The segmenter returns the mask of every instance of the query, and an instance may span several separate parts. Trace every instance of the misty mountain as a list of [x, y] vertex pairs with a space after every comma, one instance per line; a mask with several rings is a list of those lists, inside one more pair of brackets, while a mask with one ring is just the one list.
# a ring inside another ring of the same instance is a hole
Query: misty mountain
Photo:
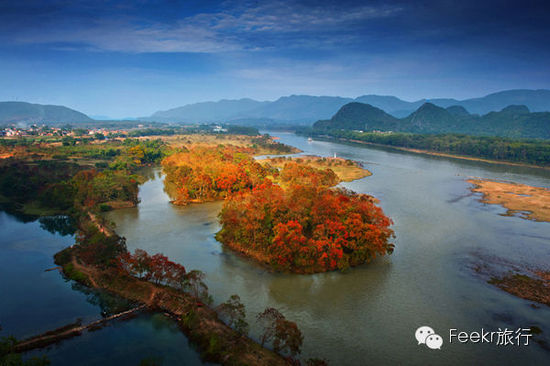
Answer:
[[524, 105], [534, 112], [550, 111], [550, 90], [509, 90], [491, 94], [480, 98], [460, 100], [446, 98], [424, 99], [412, 102], [405, 101], [394, 96], [364, 95], [354, 99], [350, 98], [322, 96], [292, 95], [272, 101], [261, 102], [250, 99], [228, 100], [190, 104], [165, 111], [156, 112], [152, 116], [141, 118], [149, 121], [194, 123], [217, 122], [235, 123], [241, 121], [260, 125], [268, 123], [287, 124], [291, 123], [304, 124], [312, 123], [317, 120], [329, 119], [344, 105], [354, 101], [376, 107], [397, 118], [403, 118], [408, 116], [427, 102], [443, 108], [453, 107], [450, 114], [465, 113], [456, 107], [463, 107], [467, 113], [484, 115], [492, 111], [499, 111], [510, 105]]
[[278, 121], [284, 121], [302, 123], [309, 123], [318, 119], [329, 118], [339, 109], [344, 105], [352, 101], [353, 99], [340, 97], [318, 96], [294, 95], [286, 97], [282, 97], [275, 101], [267, 104], [255, 110], [249, 112], [251, 118], [269, 118]]
[[144, 120], [151, 120], [163, 122], [205, 123], [210, 122], [222, 122], [239, 118], [249, 118], [248, 112], [270, 103], [271, 102], [261, 102], [245, 98], [237, 100], [221, 100], [217, 102], [205, 102], [190, 104], [164, 111], [159, 111], [148, 117], [140, 118]]
[[550, 90], [541, 89], [539, 90], [527, 90], [519, 89], [499, 92], [482, 97], [462, 100], [447, 98], [442, 98], [424, 99], [412, 102], [408, 102], [392, 96], [387, 96], [367, 95], [356, 98], [356, 101], [369, 104], [382, 109], [388, 113], [396, 117], [402, 118], [417, 110], [420, 106], [427, 102], [443, 108], [458, 106], [465, 108], [469, 113], [482, 115], [494, 111], [499, 111], [510, 105], [524, 105], [534, 112], [539, 112], [550, 111]]
[[94, 120], [82, 113], [72, 109], [63, 106], [34, 104], [23, 102], [0, 102], [0, 123], [4, 124], [17, 123], [23, 123], [27, 124], [38, 123], [48, 123], [52, 124], [61, 123], [74, 123], [93, 122]]
[[550, 112], [530, 112], [526, 105], [510, 105], [497, 112], [490, 112], [484, 115], [470, 114], [463, 106], [452, 106], [444, 108], [431, 103], [424, 103], [415, 111], [408, 116], [400, 119], [396, 118], [373, 106], [354, 102], [344, 106], [329, 120], [319, 120], [314, 124], [314, 128], [323, 130], [338, 129], [371, 131], [375, 130], [384, 131], [393, 131], [417, 133], [458, 133], [478, 135], [488, 135], [519, 138], [550, 138]]
[[280, 124], [310, 124], [319, 119], [330, 118], [339, 108], [354, 100], [350, 98], [319, 96], [293, 95], [284, 97], [271, 102], [261, 102], [250, 99], [228, 100], [221, 100], [217, 102], [206, 102], [191, 104], [165, 111], [159, 111], [148, 117], [140, 118], [147, 121], [172, 122], [195, 123], [208, 123], [215, 122], [234, 123], [257, 125], [264, 125], [273, 123]]
[[543, 112], [550, 111], [550, 90], [541, 89], [535, 90], [518, 89], [516, 90], [511, 90], [498, 92], [479, 98], [468, 99], [460, 101], [440, 99], [428, 100], [431, 102], [442, 107], [448, 107], [452, 105], [459, 105], [465, 108], [470, 113], [483, 115], [493, 111], [499, 111], [508, 106], [513, 105], [523, 105], [533, 112]]
[[282, 97], [272, 102], [261, 102], [250, 99], [230, 100], [222, 100], [218, 102], [206, 102], [191, 104], [165, 111], [157, 112], [150, 117], [143, 119], [165, 122], [204, 123], [215, 122], [223, 122], [238, 123], [242, 121], [259, 124], [271, 122], [288, 123], [309, 123], [322, 118], [330, 118], [339, 108], [353, 100], [349, 98], [316, 96], [294, 95], [286, 97]]

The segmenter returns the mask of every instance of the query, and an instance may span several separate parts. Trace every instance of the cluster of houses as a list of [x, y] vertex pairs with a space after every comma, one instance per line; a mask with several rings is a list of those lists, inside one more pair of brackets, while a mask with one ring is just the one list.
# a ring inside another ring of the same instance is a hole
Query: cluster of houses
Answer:
[[21, 127], [11, 126], [0, 128], [0, 136], [10, 137], [21, 136], [64, 136], [68, 135], [71, 131], [67, 129], [33, 125], [27, 127]]
[[[389, 131], [373, 130], [371, 131], [366, 131], [368, 132], [372, 133], [386, 135], [391, 134], [394, 132], [390, 130]], [[353, 132], [364, 133], [365, 131], [361, 130], [353, 130]]]
[[48, 127], [44, 125], [40, 126], [34, 125], [27, 127], [19, 127], [11, 126], [0, 128], [0, 137], [48, 136], [75, 136], [90, 135], [94, 136], [98, 134], [106, 136], [113, 134], [126, 134], [127, 130], [114, 130], [99, 128], [90, 128], [92, 129], [80, 128], [76, 129], [59, 127]]
[[[5, 127], [0, 127], [0, 137], [13, 137], [36, 136], [56, 136], [60, 137], [67, 136], [95, 136], [102, 135], [106, 137], [119, 136], [126, 136], [128, 131], [129, 130], [101, 128], [79, 128], [57, 127], [49, 127], [45, 125], [39, 125], [34, 124], [27, 127], [17, 127], [16, 125], [12, 125]], [[206, 131], [209, 131], [213, 133], [225, 133], [229, 130], [221, 125], [213, 125], [204, 126]], [[143, 125], [138, 125], [137, 129], [143, 128]]]

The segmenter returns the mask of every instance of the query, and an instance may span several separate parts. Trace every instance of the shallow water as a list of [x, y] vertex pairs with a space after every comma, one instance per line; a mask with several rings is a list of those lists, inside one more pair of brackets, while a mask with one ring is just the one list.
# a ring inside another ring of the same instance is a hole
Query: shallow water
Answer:
[[[113, 211], [107, 216], [117, 224], [117, 232], [126, 237], [129, 249], [142, 248], [152, 253], [160, 252], [192, 269], [206, 271], [208, 284], [216, 304], [224, 301], [232, 294], [238, 294], [247, 309], [253, 337], [258, 331], [254, 325], [254, 316], [268, 306], [277, 307], [288, 318], [297, 322], [305, 336], [303, 357], [324, 357], [333, 365], [349, 365], [398, 363], [417, 364], [510, 364], [517, 363], [542, 364], [550, 361], [550, 352], [533, 342], [527, 347], [507, 347], [485, 344], [447, 344], [449, 328], [471, 331], [525, 328], [536, 325], [543, 330], [542, 338], [549, 342], [550, 307], [533, 308], [528, 301], [516, 298], [488, 284], [471, 269], [481, 256], [496, 256], [519, 264], [548, 265], [550, 257], [550, 225], [502, 215], [504, 208], [478, 203], [479, 196], [470, 194], [467, 177], [501, 179], [550, 188], [550, 171], [434, 157], [320, 141], [311, 142], [292, 134], [274, 133], [283, 142], [299, 147], [306, 153], [359, 160], [372, 172], [372, 176], [342, 185], [357, 192], [371, 194], [378, 198], [386, 214], [393, 219], [396, 234], [394, 254], [343, 273], [328, 273], [312, 275], [297, 275], [272, 273], [222, 247], [213, 237], [220, 228], [216, 218], [222, 204], [218, 202], [182, 207], [173, 207], [163, 189], [161, 173], [140, 187], [140, 207]], [[413, 332], [421, 325], [429, 325], [442, 335], [445, 343], [440, 351], [417, 345]]]

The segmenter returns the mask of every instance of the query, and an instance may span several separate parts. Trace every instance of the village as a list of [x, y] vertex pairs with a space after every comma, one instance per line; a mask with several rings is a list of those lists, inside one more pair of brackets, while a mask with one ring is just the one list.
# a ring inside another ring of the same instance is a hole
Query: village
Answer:
[[[81, 127], [74, 127], [70, 125], [55, 127], [51, 127], [46, 124], [37, 125], [33, 124], [27, 127], [18, 127], [18, 123], [7, 126], [0, 126], [0, 137], [16, 138], [19, 137], [81, 137], [87, 136], [99, 139], [122, 137], [128, 136], [130, 131], [134, 131], [149, 127], [142, 124], [136, 124], [128, 128], [106, 127], [85, 128]], [[213, 124], [209, 125], [200, 126], [201, 131], [213, 133], [225, 133], [229, 130], [221, 125]], [[194, 129], [196, 126], [180, 126], [180, 128]]]

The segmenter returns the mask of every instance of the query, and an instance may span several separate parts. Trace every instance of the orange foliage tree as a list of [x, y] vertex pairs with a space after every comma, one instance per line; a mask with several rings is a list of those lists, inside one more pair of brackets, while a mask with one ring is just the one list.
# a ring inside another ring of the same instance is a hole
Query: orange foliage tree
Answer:
[[194, 146], [189, 150], [173, 154], [163, 160], [163, 168], [166, 175], [166, 184], [168, 192], [174, 199], [174, 204], [183, 205], [193, 202], [200, 202], [218, 199], [222, 199], [231, 193], [250, 188], [262, 181], [266, 175], [266, 170], [250, 156], [253, 150], [239, 147], [219, 145], [214, 148], [202, 146]]
[[336, 185], [339, 181], [338, 176], [330, 169], [318, 169], [298, 162], [290, 161], [285, 164], [279, 175], [281, 182], [293, 185], [301, 184], [299, 185], [310, 184], [316, 186], [324, 186], [328, 187]]
[[220, 214], [222, 229], [217, 235], [218, 240], [230, 247], [282, 271], [289, 271], [301, 273], [314, 273], [346, 268], [368, 262], [378, 255], [392, 254], [394, 245], [388, 241], [393, 237], [393, 231], [388, 227], [393, 223], [374, 202], [373, 198], [367, 195], [358, 194], [342, 189], [334, 189], [310, 184], [306, 185], [292, 185], [285, 189], [266, 180], [263, 184], [256, 186], [250, 191], [243, 191], [228, 197]]

